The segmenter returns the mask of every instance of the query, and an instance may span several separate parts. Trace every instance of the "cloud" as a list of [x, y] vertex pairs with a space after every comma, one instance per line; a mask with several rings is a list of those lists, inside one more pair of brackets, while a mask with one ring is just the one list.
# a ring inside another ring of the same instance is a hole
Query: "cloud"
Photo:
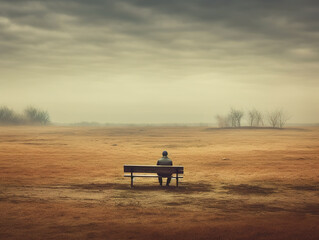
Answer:
[[[155, 70], [164, 66], [168, 71], [183, 75], [179, 69], [186, 65], [189, 74], [212, 70], [222, 72], [240, 66], [252, 70], [250, 65], [259, 62], [260, 69], [256, 66], [257, 71], [265, 70], [269, 71], [280, 62], [291, 62], [293, 70], [296, 64], [303, 64], [309, 61], [318, 62], [318, 5], [316, 1], [194, 1], [187, 0], [178, 1], [138, 1], [0, 1], [0, 20], [2, 63], [28, 66], [37, 65], [60, 69], [67, 69], [77, 65], [95, 71], [103, 71], [99, 66], [104, 65], [106, 69], [120, 72], [124, 68], [128, 70], [138, 68], [138, 65], [144, 65], [146, 69]], [[307, 49], [308, 55], [298, 53], [297, 49]]]
[[[55, 82], [57, 86], [64, 86], [62, 82], [69, 82], [65, 88], [54, 88], [50, 101], [54, 102], [54, 96], [61, 93], [66, 99], [74, 84], [80, 84], [79, 89], [88, 89], [93, 82], [97, 85], [101, 84], [101, 89], [115, 89], [112, 94], [120, 94], [123, 86], [127, 86], [131, 89], [146, 87], [150, 94], [141, 93], [142, 98], [136, 102], [147, 101], [155, 104], [150, 96], [160, 93], [167, 86], [181, 86], [175, 92], [182, 91], [179, 99], [170, 98], [171, 102], [188, 101], [187, 98], [194, 86], [200, 86], [195, 93], [206, 92], [205, 98], [196, 97], [208, 102], [210, 97], [208, 88], [216, 90], [219, 86], [225, 91], [236, 86], [232, 93], [236, 93], [237, 89], [261, 92], [262, 86], [284, 89], [291, 86], [296, 89], [303, 85], [315, 89], [319, 87], [319, 12], [319, 1], [286, 0], [282, 1], [266, 0], [249, 0], [245, 1], [231, 0], [174, 0], [119, 0], [115, 1], [95, 0], [90, 1], [82, 0], [63, 0], [6, 1], [0, 0], [0, 82], [2, 89], [14, 89], [31, 84], [30, 96], [33, 88], [42, 92], [38, 99], [49, 94], [45, 93]], [[95, 100], [93, 90], [89, 96]], [[80, 93], [75, 99], [82, 98]], [[246, 95], [255, 96], [254, 92]]]

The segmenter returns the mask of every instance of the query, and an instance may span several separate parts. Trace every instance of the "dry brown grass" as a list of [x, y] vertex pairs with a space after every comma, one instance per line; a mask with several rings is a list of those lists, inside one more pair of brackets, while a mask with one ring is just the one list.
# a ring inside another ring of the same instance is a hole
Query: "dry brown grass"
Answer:
[[[196, 239], [319, 239], [319, 128], [287, 129], [282, 130], [264, 129], [215, 129], [191, 127], [100, 127], [54, 127], [0, 127], [0, 239]], [[175, 165], [183, 165], [186, 171], [179, 188], [174, 188], [174, 180], [170, 188], [160, 188], [155, 179], [136, 179], [134, 189], [130, 189], [129, 179], [123, 178], [123, 164], [155, 164], [164, 149], [168, 151]]]

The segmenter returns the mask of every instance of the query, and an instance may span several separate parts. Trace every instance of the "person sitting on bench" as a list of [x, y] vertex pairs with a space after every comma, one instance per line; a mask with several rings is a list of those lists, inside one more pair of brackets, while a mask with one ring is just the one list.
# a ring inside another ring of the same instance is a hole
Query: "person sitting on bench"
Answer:
[[[168, 154], [167, 151], [163, 151], [163, 154], [162, 152], [163, 157], [157, 161], [157, 165], [173, 165], [172, 160], [167, 157]], [[169, 186], [171, 180], [171, 176], [173, 175], [169, 174], [164, 174], [158, 173], [158, 179], [161, 187], [162, 185], [162, 179], [163, 177], [167, 177], [166, 187], [167, 186]]]

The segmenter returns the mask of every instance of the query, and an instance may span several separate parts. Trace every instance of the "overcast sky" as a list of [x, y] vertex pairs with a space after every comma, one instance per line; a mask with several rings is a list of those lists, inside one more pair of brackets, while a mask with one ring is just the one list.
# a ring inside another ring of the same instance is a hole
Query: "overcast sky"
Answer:
[[290, 123], [319, 122], [319, 1], [229, 0], [124, 0], [104, 1], [100, 0], [8, 1], [0, 0], [0, 105], [6, 105], [18, 111], [29, 105], [48, 110], [53, 122], [69, 122], [92, 121], [115, 123], [186, 123], [215, 122], [216, 114], [226, 114], [231, 107], [246, 111], [255, 108], [265, 112], [283, 108], [291, 116]]

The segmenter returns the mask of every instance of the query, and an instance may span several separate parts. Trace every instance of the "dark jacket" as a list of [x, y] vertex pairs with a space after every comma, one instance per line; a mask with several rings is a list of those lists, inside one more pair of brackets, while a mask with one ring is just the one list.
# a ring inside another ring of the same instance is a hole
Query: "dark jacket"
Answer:
[[[173, 165], [172, 160], [167, 157], [168, 156], [163, 156], [162, 158], [157, 161], [157, 165]], [[169, 177], [173, 174], [166, 173], [162, 172], [164, 173], [158, 173], [159, 176], [164, 177]]]
[[157, 161], [157, 165], [173, 165], [172, 160], [167, 157], [168, 156], [163, 156], [162, 158]]

